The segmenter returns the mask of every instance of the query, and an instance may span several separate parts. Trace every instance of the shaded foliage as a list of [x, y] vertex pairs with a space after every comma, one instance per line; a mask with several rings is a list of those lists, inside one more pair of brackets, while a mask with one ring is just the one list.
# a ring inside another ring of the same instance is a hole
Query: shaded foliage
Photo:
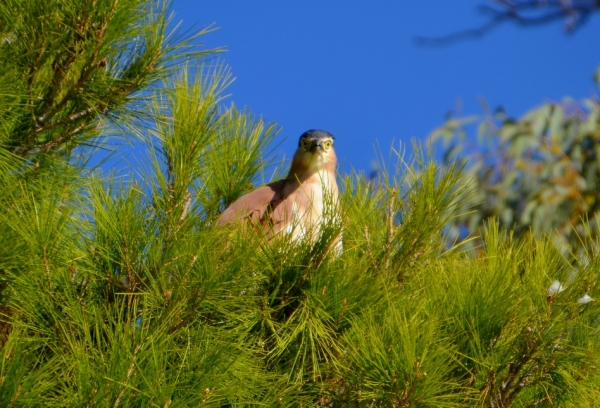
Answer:
[[600, 187], [600, 136], [598, 124], [600, 119], [600, 107], [595, 99], [589, 99], [580, 103], [568, 99], [563, 102], [550, 102], [528, 112], [518, 120], [509, 116], [501, 109], [488, 113], [476, 122], [477, 140], [468, 135], [475, 118], [451, 119], [431, 135], [431, 140], [443, 142], [445, 164], [450, 165], [456, 157], [467, 164], [462, 183], [470, 183], [470, 196], [461, 198], [458, 202], [465, 212], [457, 218], [453, 233], [455, 237], [460, 237], [466, 231], [475, 232], [482, 222], [496, 216], [504, 227], [513, 228], [518, 236], [531, 230], [537, 237], [546, 234], [557, 234], [569, 248], [578, 248], [588, 245], [596, 236], [596, 228], [588, 228], [597, 224], [596, 216], [600, 208], [598, 192]]

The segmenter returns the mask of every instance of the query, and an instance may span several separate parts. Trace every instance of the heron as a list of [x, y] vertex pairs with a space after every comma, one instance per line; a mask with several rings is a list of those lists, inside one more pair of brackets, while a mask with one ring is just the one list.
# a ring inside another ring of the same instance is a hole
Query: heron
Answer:
[[[325, 130], [308, 130], [300, 136], [297, 149], [293, 157], [288, 175], [283, 179], [262, 186], [242, 196], [225, 209], [216, 222], [219, 225], [238, 223], [249, 224], [256, 226], [266, 233], [270, 239], [280, 234], [290, 234], [293, 240], [299, 240], [307, 237], [314, 242], [322, 228], [328, 209], [332, 209], [334, 214], [339, 209], [336, 173], [337, 158], [334, 148], [334, 136]], [[336, 239], [337, 253], [341, 248], [341, 233]]]

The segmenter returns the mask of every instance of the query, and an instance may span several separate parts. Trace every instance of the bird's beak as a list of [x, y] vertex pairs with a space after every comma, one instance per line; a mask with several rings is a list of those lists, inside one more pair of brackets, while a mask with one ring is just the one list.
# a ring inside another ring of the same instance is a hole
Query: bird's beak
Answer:
[[317, 149], [318, 149], [323, 152], [323, 148], [322, 141], [318, 139], [314, 139], [316, 140], [313, 140], [310, 149], [310, 151], [313, 152]]

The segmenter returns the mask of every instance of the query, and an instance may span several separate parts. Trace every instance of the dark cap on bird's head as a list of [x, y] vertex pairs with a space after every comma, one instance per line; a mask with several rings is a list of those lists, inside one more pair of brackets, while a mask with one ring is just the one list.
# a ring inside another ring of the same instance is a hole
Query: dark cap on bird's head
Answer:
[[330, 133], [323, 130], [308, 130], [300, 136], [298, 148], [292, 160], [290, 171], [290, 178], [299, 177], [299, 175], [310, 175], [324, 169], [328, 166], [334, 171], [337, 160], [333, 147], [334, 141], [334, 137]]
[[302, 139], [306, 138], [315, 139], [322, 139], [326, 138], [335, 139], [335, 138], [332, 134], [328, 132], [323, 130], [318, 130], [312, 129], [305, 132], [300, 136], [299, 141], [299, 146], [301, 143]]

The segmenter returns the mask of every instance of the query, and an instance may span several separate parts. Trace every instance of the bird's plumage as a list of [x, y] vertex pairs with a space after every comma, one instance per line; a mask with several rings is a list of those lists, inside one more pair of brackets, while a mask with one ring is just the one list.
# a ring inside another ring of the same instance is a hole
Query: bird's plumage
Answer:
[[298, 148], [293, 157], [289, 174], [285, 179], [270, 183], [240, 197], [223, 212], [217, 221], [218, 225], [237, 222], [248, 223], [259, 227], [270, 236], [280, 233], [289, 233], [295, 238], [300, 238], [309, 234], [312, 238], [319, 231], [326, 205], [337, 206], [338, 196], [338, 189], [335, 177], [335, 171], [337, 160], [333, 146], [333, 136], [327, 132], [319, 130], [310, 130], [301, 135]]

